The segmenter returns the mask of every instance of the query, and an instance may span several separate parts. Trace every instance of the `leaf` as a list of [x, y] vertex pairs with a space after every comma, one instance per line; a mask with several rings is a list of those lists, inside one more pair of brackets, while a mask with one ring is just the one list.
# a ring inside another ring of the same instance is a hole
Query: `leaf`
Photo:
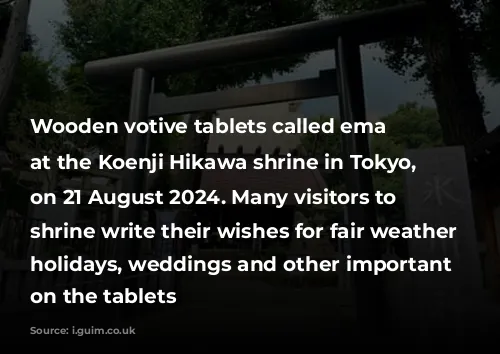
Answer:
[[[182, 1], [164, 0], [149, 1], [129, 0], [90, 1], [86, 0], [66, 0], [68, 20], [58, 25], [58, 36], [65, 50], [70, 54], [73, 64], [65, 76], [65, 82], [69, 90], [77, 92], [92, 109], [91, 116], [98, 121], [123, 121], [128, 115], [130, 88], [130, 81], [113, 80], [108, 85], [90, 90], [83, 76], [82, 67], [86, 61], [168, 47], [278, 27], [316, 19], [317, 13], [312, 0], [289, 0], [277, 2], [272, 1], [224, 0], [216, 1], [186, 0]], [[304, 57], [300, 57], [228, 68], [218, 68], [174, 75], [157, 75], [155, 82], [156, 90], [172, 96], [241, 86], [251, 80], [258, 81], [264, 77], [272, 77], [274, 73], [282, 73], [291, 71], [299, 64], [303, 62]], [[117, 154], [123, 154], [123, 137], [101, 139], [97, 136], [94, 143], [107, 151]]]

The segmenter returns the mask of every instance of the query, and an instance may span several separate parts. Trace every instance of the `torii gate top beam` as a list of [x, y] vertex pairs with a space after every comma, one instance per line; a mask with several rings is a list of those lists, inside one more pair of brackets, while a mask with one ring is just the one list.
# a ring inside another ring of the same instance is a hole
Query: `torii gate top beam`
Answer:
[[399, 6], [386, 9], [350, 15], [342, 17], [311, 22], [270, 30], [162, 49], [93, 61], [85, 64], [85, 73], [90, 78], [125, 76], [130, 76], [135, 68], [142, 68], [153, 74], [157, 72], [183, 72], [202, 68], [244, 63], [321, 51], [335, 48], [336, 37], [343, 36], [360, 44], [374, 43], [397, 35], [413, 33], [423, 26], [426, 10], [425, 3]]

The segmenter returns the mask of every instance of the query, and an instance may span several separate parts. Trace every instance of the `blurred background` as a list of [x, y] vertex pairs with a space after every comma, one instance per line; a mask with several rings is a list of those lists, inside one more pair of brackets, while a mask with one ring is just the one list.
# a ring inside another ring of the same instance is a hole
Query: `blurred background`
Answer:
[[[23, 292], [29, 255], [48, 258], [64, 254], [106, 259], [116, 254], [117, 244], [108, 240], [86, 242], [81, 240], [35, 241], [29, 238], [29, 228], [43, 222], [56, 226], [67, 220], [71, 225], [118, 225], [120, 217], [117, 208], [102, 206], [32, 206], [29, 200], [30, 193], [44, 191], [58, 193], [65, 189], [116, 191], [121, 188], [121, 174], [105, 171], [30, 171], [30, 157], [68, 153], [78, 157], [100, 154], [124, 155], [125, 136], [47, 134], [34, 136], [29, 118], [52, 118], [58, 121], [79, 121], [91, 117], [96, 120], [121, 121], [128, 119], [130, 79], [117, 80], [101, 85], [91, 85], [84, 76], [83, 67], [87, 61], [196, 42], [388, 7], [409, 2], [396, 0], [373, 1], [319, 0], [286, 1], [66, 0], [1, 0], [0, 5], [0, 146], [1, 150], [0, 247], [1, 272], [12, 275], [0, 277], [0, 303], [24, 305], [18, 292]], [[492, 0], [443, 0], [434, 10], [441, 13], [424, 36], [402, 37], [361, 47], [367, 121], [384, 121], [388, 134], [370, 136], [371, 151], [387, 157], [402, 157], [406, 150], [459, 145], [465, 147], [475, 223], [474, 227], [481, 267], [481, 282], [493, 299], [500, 300], [500, 194], [498, 175], [500, 137], [500, 4]], [[306, 313], [327, 316], [325, 308], [341, 314], [339, 323], [353, 316], [352, 284], [348, 273], [294, 275], [278, 273], [249, 275], [224, 282], [200, 275], [186, 277], [184, 301], [192, 308], [239, 306], [247, 301], [260, 302], [259, 308], [276, 308], [281, 302], [283, 311], [300, 303]], [[334, 50], [242, 66], [162, 76], [155, 79], [155, 91], [172, 96], [305, 79], [318, 76], [321, 71], [335, 68]], [[178, 153], [196, 150], [201, 154], [255, 156], [256, 152], [282, 154], [292, 151], [305, 157], [341, 154], [340, 134], [267, 135], [261, 136], [213, 135], [209, 137], [196, 136], [156, 135], [150, 137], [149, 152]], [[154, 190], [184, 189], [195, 179], [203, 189], [236, 189], [243, 185], [252, 190], [294, 192], [303, 188], [345, 190], [345, 177], [341, 171], [325, 171], [232, 175], [232, 171], [208, 171], [199, 176], [185, 175], [193, 172], [164, 171], [148, 178], [147, 188]], [[238, 206], [195, 208], [185, 224], [200, 220], [214, 226], [257, 222], [262, 225], [292, 225], [303, 222], [313, 225], [328, 225], [334, 222], [344, 223], [346, 212], [340, 205], [314, 208], [289, 205], [282, 210]], [[305, 254], [320, 258], [343, 257], [349, 253], [349, 246], [328, 238], [302, 243], [291, 240], [285, 243], [227, 243], [215, 237], [194, 247], [199, 257], [240, 259], [273, 255], [285, 259]], [[203, 113], [203, 119], [224, 119], [282, 121], [303, 117], [320, 121], [340, 117], [338, 98], [329, 97]], [[373, 171], [374, 189], [397, 195], [397, 204], [376, 207], [379, 224], [404, 226], [408, 222], [403, 173]], [[98, 288], [100, 280], [78, 274], [47, 280], [49, 287], [76, 284]], [[136, 257], [164, 257], [176, 247], [158, 242], [140, 244]], [[158, 207], [145, 213], [145, 222], [152, 223], [179, 218], [179, 210]], [[405, 242], [387, 244], [387, 255], [408, 258], [409, 247]], [[168, 118], [193, 120], [200, 114]], [[158, 284], [158, 275], [143, 281]], [[189, 243], [181, 252], [195, 252]], [[307, 293], [289, 290], [308, 288]], [[333, 297], [337, 307], [330, 306]]]

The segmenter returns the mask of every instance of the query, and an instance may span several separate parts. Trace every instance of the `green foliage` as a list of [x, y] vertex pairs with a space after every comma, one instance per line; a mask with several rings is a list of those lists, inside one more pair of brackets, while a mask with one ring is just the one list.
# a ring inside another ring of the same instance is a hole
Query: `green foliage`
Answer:
[[[85, 103], [91, 107], [92, 117], [97, 120], [121, 121], [127, 117], [130, 88], [129, 78], [123, 81], [115, 80], [104, 87], [95, 88], [90, 92], [83, 77], [82, 66], [86, 61], [168, 47], [277, 27], [315, 19], [314, 0], [263, 1], [233, 0], [210, 1], [194, 0], [177, 1], [171, 0], [142, 1], [136, 0], [112, 0], [106, 1], [66, 0], [68, 20], [59, 25], [58, 32], [61, 43], [73, 60], [73, 65], [66, 77], [66, 82], [69, 89], [85, 93]], [[243, 85], [250, 80], [259, 80], [263, 77], [270, 77], [274, 73], [282, 73], [290, 71], [305, 58], [293, 58], [285, 60], [277, 60], [235, 68], [223, 68], [159, 77], [155, 80], [156, 90], [164, 92], [169, 95], [177, 95]], [[122, 149], [123, 137], [117, 141], [109, 139], [97, 142], [104, 150], [120, 154]]]
[[15, 167], [9, 171], [3, 171], [0, 175], [0, 183], [2, 187], [0, 213], [8, 208], [17, 210], [21, 214], [26, 214], [21, 209], [26, 206], [32, 191], [39, 187], [35, 181], [27, 186], [28, 181], [20, 182], [20, 171], [26, 169], [25, 161], [26, 157], [39, 154], [72, 152], [76, 156], [75, 147], [84, 145], [85, 136], [57, 134], [34, 134], [31, 126], [30, 119], [51, 118], [61, 121], [78, 121], [86, 117], [88, 113], [85, 106], [80, 104], [78, 100], [60, 88], [56, 80], [59, 72], [50, 61], [43, 60], [36, 52], [31, 51], [22, 53], [11, 88], [11, 100], [7, 118], [1, 131], [2, 144], [9, 150]]
[[484, 17], [483, 16], [484, 46], [481, 54], [482, 63], [491, 81], [496, 84], [500, 83], [500, 3], [497, 1], [491, 1], [485, 6]]
[[[438, 116], [435, 109], [421, 106], [415, 103], [407, 103], [399, 106], [395, 112], [381, 118], [386, 127], [386, 133], [371, 136], [371, 149], [373, 154], [379, 154], [380, 156], [394, 159], [404, 157], [405, 149], [415, 149], [442, 146], [443, 142]], [[373, 170], [372, 173], [375, 189], [385, 193], [395, 193], [397, 200], [395, 204], [378, 206], [378, 213], [388, 221], [394, 221], [399, 222], [404, 220], [404, 201], [403, 174], [399, 172], [391, 174], [381, 170]], [[330, 135], [321, 134], [317, 135], [308, 134], [303, 137], [302, 144], [308, 153], [314, 153], [320, 159], [327, 151], [332, 157], [341, 156], [341, 133], [335, 133]], [[341, 192], [346, 190], [342, 171], [334, 171], [325, 175], [325, 179], [329, 187], [337, 192]], [[342, 207], [333, 206], [326, 218], [339, 220], [343, 213]], [[317, 120], [322, 122], [330, 118], [321, 115]]]
[[[10, 22], [11, 6], [4, 5], [0, 5], [0, 55], [1, 55], [3, 47], [4, 40], [7, 33]], [[24, 51], [32, 51], [36, 42], [37, 42], [37, 38], [32, 34], [28, 33], [25, 39], [24, 47]]]
[[[492, 50], [498, 47], [498, 34], [500, 19], [498, 8], [498, 1], [492, 0], [446, 0], [457, 15], [457, 22], [462, 38], [462, 43], [464, 47], [468, 48], [475, 57], [476, 69], [480, 70], [485, 69], [492, 79], [499, 78], [500, 62], [488, 58], [494, 55], [492, 51], [499, 53], [498, 49]], [[389, 68], [401, 75], [412, 74], [413, 79], [424, 79], [429, 65], [424, 59], [424, 48], [420, 38], [410, 37], [391, 39], [380, 44], [386, 53], [384, 61]], [[325, 13], [332, 15], [347, 14], [359, 11], [373, 10], [421, 1], [419, 0], [319, 0], [320, 9]], [[432, 0], [431, 3], [438, 0]]]
[[[401, 146], [406, 149], [413, 149], [429, 147], [434, 147], [442, 144], [442, 134], [435, 108], [423, 107], [414, 102], [400, 105], [395, 112], [386, 116], [381, 119], [384, 123], [386, 127], [387, 135], [394, 143]], [[377, 135], [378, 138], [384, 135]]]
[[52, 119], [63, 122], [74, 121], [79, 122], [89, 114], [87, 107], [74, 95], [63, 90], [58, 86], [56, 80], [59, 71], [51, 62], [42, 59], [35, 53], [29, 52], [22, 55], [13, 84], [13, 95], [15, 99], [9, 113], [6, 128], [4, 132], [4, 140], [11, 152], [20, 156], [29, 151], [34, 152], [60, 153], [66, 151], [72, 151], [76, 147], [86, 145], [85, 135], [54, 134], [34, 134], [31, 125], [30, 119]]
[[25, 101], [32, 99], [40, 101], [51, 101], [59, 93], [59, 89], [55, 81], [56, 70], [50, 61], [44, 61], [35, 51], [22, 54], [20, 62], [20, 66], [16, 73], [16, 74], [12, 89], [16, 98]]
[[[53, 88], [47, 80], [47, 66], [41, 65], [37, 55], [34, 51], [34, 46], [38, 39], [33, 34], [28, 33], [25, 38], [23, 53], [20, 64], [16, 70], [16, 74], [6, 100], [7, 114], [17, 107], [20, 103], [33, 95], [43, 97], [51, 94]], [[0, 6], [0, 56], [2, 55], [4, 42], [10, 25], [11, 6], [5, 5]], [[5, 120], [0, 123], [0, 144], [5, 146], [5, 137], [10, 133], [6, 130], [8, 124]]]

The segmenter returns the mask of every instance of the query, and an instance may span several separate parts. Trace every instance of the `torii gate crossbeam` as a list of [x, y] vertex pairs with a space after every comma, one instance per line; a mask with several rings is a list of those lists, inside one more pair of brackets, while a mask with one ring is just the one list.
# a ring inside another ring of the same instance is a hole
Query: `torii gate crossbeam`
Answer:
[[[294, 87], [310, 87], [312, 96], [339, 95], [340, 117], [343, 122], [364, 122], [366, 118], [361, 62], [359, 46], [396, 36], [416, 34], [425, 25], [427, 10], [425, 4], [420, 3], [291, 26], [226, 38], [93, 61], [84, 65], [87, 78], [96, 80], [122, 76], [132, 77], [132, 86], [129, 122], [145, 121], [152, 116], [175, 112], [191, 112], [195, 109], [209, 108], [217, 109], [276, 101], [309, 96], [301, 90], [294, 91]], [[276, 85], [287, 92], [281, 94], [275, 93], [259, 98], [267, 88], [259, 87], [228, 92], [206, 93], [188, 96], [166, 98], [152, 94], [151, 86], [154, 77], [167, 73], [173, 73], [259, 61], [276, 58], [321, 51], [335, 49], [336, 80], [332, 78], [332, 89], [326, 89], [322, 77], [290, 83], [286, 86]], [[356, 272], [355, 279], [357, 312], [359, 321], [369, 333], [384, 326], [379, 322], [385, 317], [386, 312], [381, 281], [370, 273]], [[354, 170], [352, 164], [346, 163], [345, 173], [348, 192], [373, 194], [371, 171]], [[376, 224], [375, 204], [364, 205], [353, 205], [348, 207], [348, 219], [358, 226], [370, 227]], [[355, 154], [369, 156], [368, 136], [362, 134], [343, 135], [343, 156]], [[379, 245], [372, 239], [366, 238], [353, 242], [351, 255], [356, 259], [376, 259], [380, 257]], [[147, 137], [129, 133], [126, 144], [126, 157], [142, 157], [146, 153]], [[144, 174], [140, 171], [128, 171], [123, 186], [124, 192], [141, 192], [144, 188]], [[125, 210], [129, 221], [140, 222], [141, 208]], [[224, 103], [225, 96], [228, 100], [237, 96], [236, 101]]]
[[290, 26], [264, 31], [207, 41], [110, 58], [93, 61], [85, 64], [85, 73], [89, 79], [97, 79], [118, 76], [131, 76], [135, 68], [142, 68], [153, 74], [159, 73], [183, 72], [210, 67], [238, 64], [316, 52], [332, 49], [336, 46], [336, 38], [345, 37], [359, 45], [378, 42], [395, 36], [414, 33], [416, 29], [422, 26], [426, 12], [426, 8], [424, 4], [417, 3], [412, 5], [398, 6], [386, 9], [362, 13]]

